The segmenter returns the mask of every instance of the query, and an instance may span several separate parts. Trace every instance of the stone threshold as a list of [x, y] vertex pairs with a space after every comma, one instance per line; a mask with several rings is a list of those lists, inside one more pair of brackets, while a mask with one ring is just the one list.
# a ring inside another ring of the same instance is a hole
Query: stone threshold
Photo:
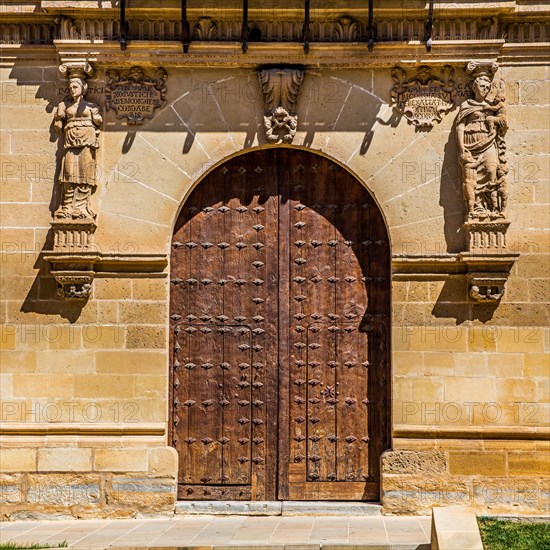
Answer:
[[175, 506], [175, 515], [239, 515], [262, 516], [382, 516], [382, 506], [378, 503], [326, 501], [178, 501]]
[[93, 547], [93, 550], [262, 550], [266, 549], [271, 550], [431, 550], [431, 545], [428, 543], [423, 544], [411, 543], [375, 543], [371, 544], [367, 543], [323, 543], [307, 544], [309, 543], [297, 544], [293, 543], [287, 544], [256, 544], [252, 545], [247, 543], [242, 545], [236, 544], [224, 545], [203, 545], [195, 546], [191, 545], [166, 547], [164, 546], [116, 546], [112, 545], [101, 547]]

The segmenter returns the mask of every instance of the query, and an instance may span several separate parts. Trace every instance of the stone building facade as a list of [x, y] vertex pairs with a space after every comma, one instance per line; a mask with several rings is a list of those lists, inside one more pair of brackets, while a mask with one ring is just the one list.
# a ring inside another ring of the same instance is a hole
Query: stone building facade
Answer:
[[368, 1], [312, 2], [308, 19], [302, 2], [251, 2], [245, 15], [242, 2], [188, 2], [183, 21], [179, 2], [129, 2], [124, 15], [115, 1], [1, 1], [1, 349], [0, 453], [2, 517], [121, 517], [172, 512], [177, 500], [364, 500], [381, 502], [385, 513], [426, 513], [434, 505], [465, 503], [481, 511], [528, 514], [548, 513], [549, 429], [549, 134], [548, 130], [550, 10], [544, 2], [509, 1], [460, 3], [376, 2], [369, 20]]

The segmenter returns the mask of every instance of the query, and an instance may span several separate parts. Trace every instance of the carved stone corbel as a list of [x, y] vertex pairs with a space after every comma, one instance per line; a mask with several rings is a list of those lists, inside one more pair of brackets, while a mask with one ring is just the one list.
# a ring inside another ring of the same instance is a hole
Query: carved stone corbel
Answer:
[[297, 131], [298, 119], [295, 108], [300, 89], [304, 76], [304, 70], [297, 68], [270, 68], [259, 70], [259, 77], [264, 96], [264, 124], [267, 140], [271, 143], [277, 143], [281, 141], [285, 143], [291, 143]]
[[496, 302], [501, 299], [504, 293], [504, 288], [507, 278], [507, 274], [503, 273], [476, 273], [468, 275], [469, 290], [469, 294], [472, 299], [478, 302]]
[[64, 254], [62, 255], [49, 257], [47, 260], [50, 264], [51, 273], [57, 283], [57, 296], [63, 299], [75, 301], [85, 301], [91, 296], [92, 284], [95, 275], [94, 266], [100, 256], [94, 255]]

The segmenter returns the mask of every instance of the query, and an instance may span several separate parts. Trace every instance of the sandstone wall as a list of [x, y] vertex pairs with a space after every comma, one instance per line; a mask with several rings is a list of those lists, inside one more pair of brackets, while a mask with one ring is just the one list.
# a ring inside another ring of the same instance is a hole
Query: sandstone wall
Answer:
[[[122, 516], [171, 510], [175, 497], [176, 455], [167, 445], [168, 393], [168, 268], [159, 275], [96, 277], [92, 297], [82, 306], [58, 300], [54, 280], [40, 254], [53, 246], [49, 223], [59, 195], [55, 181], [59, 151], [51, 125], [54, 107], [64, 94], [56, 57], [46, 49], [31, 61], [16, 57], [1, 68], [1, 296], [1, 457], [3, 514], [12, 518], [41, 514]], [[393, 450], [383, 457], [383, 504], [387, 512], [407, 513], [425, 511], [434, 504], [468, 501], [481, 509], [541, 513], [548, 501], [544, 478], [550, 468], [547, 437], [550, 334], [548, 327], [549, 275], [549, 140], [548, 135], [549, 67], [523, 65], [500, 67], [508, 92], [510, 194], [508, 248], [520, 254], [497, 307], [471, 303], [464, 275], [396, 275], [393, 284], [392, 392]], [[93, 201], [98, 212], [96, 240], [99, 251], [112, 254], [169, 254], [173, 224], [186, 197], [204, 174], [230, 156], [266, 144], [262, 116], [262, 98], [256, 71], [246, 69], [170, 68], [166, 106], [142, 126], [127, 126], [105, 111], [99, 151], [101, 182]], [[391, 69], [345, 69], [308, 69], [298, 106], [299, 129], [292, 146], [314, 150], [347, 167], [372, 192], [386, 218], [394, 254], [438, 255], [465, 251], [462, 192], [459, 182], [453, 127], [456, 109], [428, 132], [418, 131], [390, 107]], [[104, 105], [105, 69], [98, 66], [87, 98]]]

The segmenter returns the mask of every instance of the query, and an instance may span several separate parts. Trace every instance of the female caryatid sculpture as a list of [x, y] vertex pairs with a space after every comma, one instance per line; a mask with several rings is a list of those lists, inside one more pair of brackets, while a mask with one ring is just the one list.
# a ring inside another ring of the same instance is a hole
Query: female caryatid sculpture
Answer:
[[467, 209], [466, 222], [493, 220], [505, 218], [506, 204], [508, 196], [506, 178], [508, 170], [505, 155], [506, 151], [504, 137], [507, 130], [503, 84], [500, 80], [498, 83], [493, 82], [493, 76], [497, 68], [496, 63], [486, 63], [470, 62], [465, 71], [473, 77], [472, 89], [475, 98], [466, 100], [461, 104], [456, 121], [456, 130], [458, 149], [462, 175], [462, 181]]
[[70, 97], [59, 103], [54, 119], [54, 125], [58, 134], [63, 136], [63, 154], [59, 182], [64, 187], [60, 206], [53, 216], [57, 219], [94, 219], [95, 215], [90, 206], [90, 197], [97, 187], [96, 179], [97, 175], [96, 152], [99, 147], [99, 128], [102, 123], [99, 105], [88, 101], [84, 97], [87, 90], [86, 76], [92, 72], [88, 64], [86, 68], [62, 66], [60, 70], [64, 72], [68, 72]]

